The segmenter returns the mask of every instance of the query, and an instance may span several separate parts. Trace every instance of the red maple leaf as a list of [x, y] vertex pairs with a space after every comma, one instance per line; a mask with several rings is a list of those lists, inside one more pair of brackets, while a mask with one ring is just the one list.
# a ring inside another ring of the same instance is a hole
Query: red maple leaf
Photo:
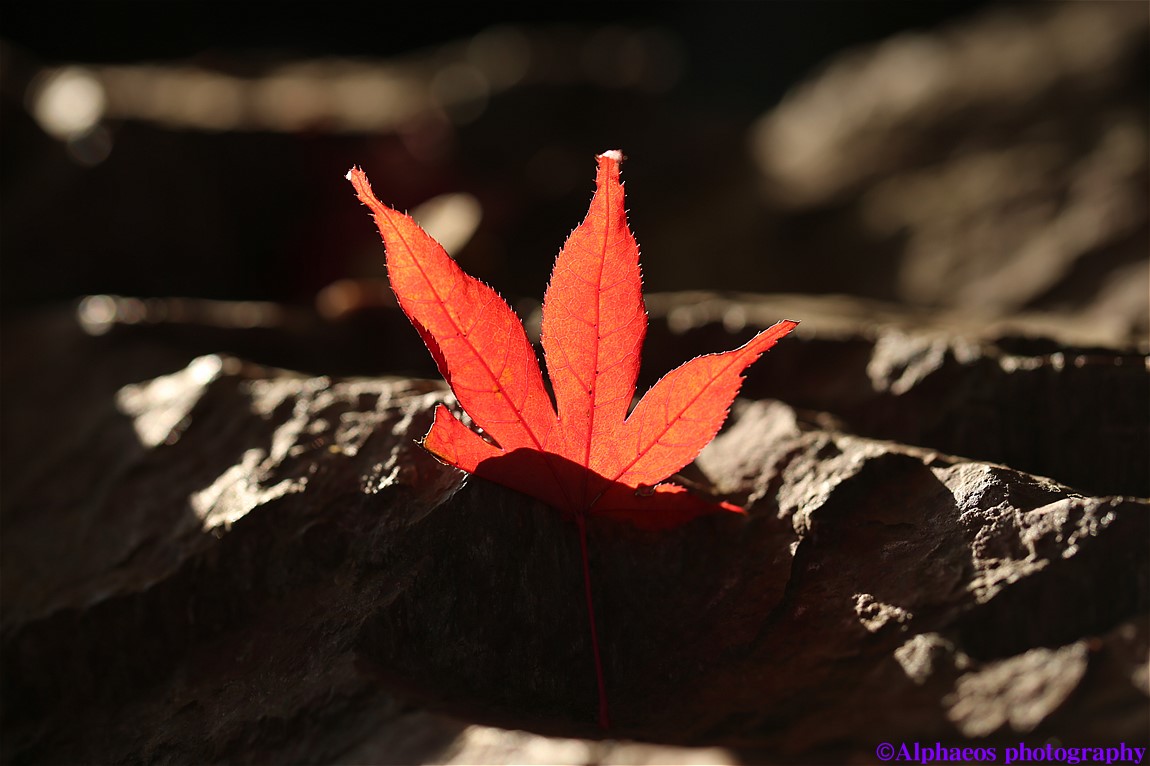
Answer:
[[798, 323], [782, 320], [734, 351], [697, 357], [665, 375], [630, 411], [647, 325], [636, 242], [627, 224], [619, 172], [622, 153], [610, 150], [598, 156], [597, 187], [585, 220], [571, 233], [557, 258], [543, 305], [542, 344], [555, 402], [547, 391], [537, 357], [516, 314], [493, 289], [463, 272], [445, 250], [409, 217], [377, 201], [363, 172], [356, 167], [347, 173], [361, 201], [370, 207], [385, 244], [389, 279], [401, 307], [420, 334], [459, 403], [483, 435], [461, 422], [442, 404], [436, 408], [434, 423], [421, 444], [444, 463], [528, 494], [573, 517], [579, 529], [591, 633], [599, 692], [599, 724], [607, 728], [607, 704], [591, 595], [585, 517], [590, 514], [623, 519], [647, 528], [668, 527], [711, 512], [743, 512], [737, 505], [709, 502], [666, 480], [694, 459], [717, 433], [743, 380], [742, 372]]

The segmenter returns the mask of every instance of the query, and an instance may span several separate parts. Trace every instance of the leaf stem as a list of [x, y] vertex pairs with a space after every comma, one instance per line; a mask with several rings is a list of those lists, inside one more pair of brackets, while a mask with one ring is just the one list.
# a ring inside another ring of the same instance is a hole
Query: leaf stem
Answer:
[[591, 641], [593, 650], [599, 701], [598, 724], [604, 730], [608, 730], [610, 726], [608, 714], [608, 706], [603, 669], [600, 652], [592, 595], [585, 514], [579, 511], [575, 516], [579, 531], [586, 601], [590, 627]]

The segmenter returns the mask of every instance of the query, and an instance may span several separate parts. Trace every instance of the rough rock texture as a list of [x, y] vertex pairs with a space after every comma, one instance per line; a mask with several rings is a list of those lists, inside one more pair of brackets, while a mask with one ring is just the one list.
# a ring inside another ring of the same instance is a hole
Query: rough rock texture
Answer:
[[[1149, 502], [1112, 491], [1087, 493], [1001, 465], [849, 433], [834, 417], [768, 398], [738, 402], [727, 429], [695, 464], [696, 480], [748, 507], [748, 518], [712, 517], [663, 534], [603, 523], [591, 527], [591, 564], [617, 736], [660, 744], [593, 743], [595, 695], [574, 526], [532, 500], [441, 466], [416, 447], [443, 387], [417, 379], [311, 377], [220, 354], [195, 356], [200, 345], [243, 346], [250, 333], [176, 323], [113, 326], [102, 337], [85, 336], [67, 315], [8, 329], [5, 340], [3, 547], [3, 756], [5, 761], [490, 762], [798, 762], [867, 760], [879, 741], [1040, 742], [1052, 737], [1079, 745], [1148, 740]], [[809, 343], [832, 343], [816, 329], [808, 340], [782, 344], [768, 356], [785, 370]], [[648, 362], [664, 370], [689, 350], [659, 344], [657, 322]], [[263, 329], [266, 348], [289, 348], [299, 326]], [[892, 395], [886, 406], [919, 417], [915, 397]], [[786, 387], [799, 400], [828, 365]], [[770, 367], [752, 374], [752, 394], [783, 372]], [[889, 393], [904, 374], [873, 373]], [[1096, 430], [1082, 452], [1105, 445], [1110, 433]], [[967, 353], [975, 364], [987, 348], [974, 343]], [[336, 347], [347, 328], [327, 328]], [[1132, 351], [1093, 351], [1124, 360]], [[47, 342], [68, 355], [39, 353]], [[1040, 392], [1034, 377], [1016, 384]]]
[[[691, 196], [641, 233], [646, 249], [696, 276], [701, 252], [719, 280], [754, 288], [841, 291], [873, 298], [692, 294], [653, 295], [643, 384], [693, 355], [728, 348], [782, 316], [804, 324], [753, 368], [726, 430], [687, 472], [697, 487], [746, 505], [748, 518], [709, 518], [657, 535], [605, 523], [591, 525], [591, 565], [615, 730], [607, 740], [594, 726], [596, 696], [574, 526], [532, 500], [442, 467], [415, 445], [445, 391], [416, 335], [393, 307], [367, 299], [330, 324], [309, 311], [268, 304], [88, 298], [77, 311], [54, 312], [3, 323], [0, 470], [0, 757], [4, 762], [671, 763], [871, 763], [878, 743], [1146, 745], [1150, 739], [1150, 368], [1148, 355], [1146, 19], [1137, 3], [999, 6], [963, 25], [886, 42], [834, 62], [761, 121], [754, 137], [761, 180], [737, 151], [692, 153]], [[539, 135], [536, 100], [489, 124]], [[196, 224], [166, 228], [196, 234], [202, 209], [168, 204]], [[547, 237], [534, 210], [521, 236]], [[191, 158], [231, 156], [203, 143]], [[765, 180], [765, 205], [748, 187]], [[508, 242], [488, 234], [489, 254]]]
[[[743, 394], [781, 398], [796, 406], [828, 413], [852, 432], [1000, 463], [1058, 479], [1088, 493], [1150, 496], [1150, 380], [1145, 339], [1136, 342], [1102, 328], [1050, 314], [1032, 314], [981, 321], [959, 313], [932, 313], [843, 297], [763, 296], [697, 294], [653, 296], [648, 302], [659, 322], [654, 325], [648, 345], [680, 358], [706, 353], [735, 339], [743, 341], [779, 317], [802, 318], [788, 354], [765, 355]], [[666, 367], [645, 366], [649, 383]]]

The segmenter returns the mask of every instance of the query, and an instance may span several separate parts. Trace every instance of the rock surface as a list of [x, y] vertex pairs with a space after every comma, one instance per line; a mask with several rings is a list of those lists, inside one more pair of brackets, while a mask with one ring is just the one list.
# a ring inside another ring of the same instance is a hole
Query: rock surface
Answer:
[[[699, 483], [748, 507], [748, 518], [706, 518], [669, 532], [649, 533], [603, 522], [591, 526], [591, 564], [616, 736], [657, 745], [596, 741], [594, 679], [586, 633], [575, 527], [533, 500], [443, 467], [415, 446], [445, 392], [439, 383], [396, 377], [340, 378], [299, 374], [222, 354], [194, 355], [229, 333], [181, 324], [115, 326], [101, 337], [86, 336], [65, 316], [7, 331], [5, 403], [3, 528], [3, 756], [5, 761], [549, 762], [668, 763], [867, 761], [880, 741], [1000, 745], [1019, 741], [1110, 745], [1148, 740], [1149, 502], [1114, 491], [1085, 492], [995, 463], [852, 433], [844, 426], [853, 410], [832, 414], [808, 410], [822, 366], [787, 380], [808, 344], [834, 344], [831, 319], [811, 322], [810, 337], [779, 345], [747, 383], [754, 396], [775, 385], [785, 397], [739, 400], [726, 429], [694, 466]], [[922, 418], [915, 380], [899, 391], [876, 386], [897, 423]], [[868, 345], [872, 359], [858, 368], [840, 356], [836, 366], [855, 378], [870, 367], [894, 320], [845, 342]], [[659, 368], [690, 352], [658, 341], [672, 332], [656, 322], [648, 361]], [[970, 376], [1001, 365], [992, 345], [967, 343]], [[1023, 376], [1018, 397], [1070, 390]], [[1106, 446], [1110, 432], [1084, 430], [1080, 453]], [[1121, 373], [1146, 384], [1146, 361]], [[1133, 429], [1128, 446], [1145, 445], [1146, 431]], [[69, 355], [39, 355], [46, 341]], [[1124, 360], [1135, 351], [1093, 349]], [[986, 385], [1010, 392], [995, 371]], [[1128, 404], [1129, 391], [1114, 391], [1115, 406]], [[242, 347], [247, 329], [222, 345]], [[299, 328], [280, 329], [284, 348]]]
[[[839, 59], [761, 120], [754, 141], [761, 179], [738, 152], [694, 154], [691, 188], [690, 216], [678, 204], [641, 234], [646, 248], [697, 276], [699, 253], [724, 252], [712, 277], [751, 288], [846, 291], [860, 297], [686, 293], [649, 296], [651, 320], [641, 385], [693, 355], [731, 347], [782, 316], [802, 320], [799, 330], [754, 366], [725, 430], [688, 471], [697, 487], [746, 505], [747, 518], [709, 518], [660, 534], [600, 522], [590, 527], [592, 575], [616, 740], [594, 728], [596, 696], [575, 527], [535, 501], [442, 467], [415, 445], [446, 392], [417, 336], [394, 308], [372, 300], [329, 323], [310, 311], [269, 304], [91, 297], [76, 311], [50, 312], [1, 326], [0, 759], [6, 762], [665, 763], [867, 763], [880, 744], [1146, 746], [1150, 741], [1150, 367], [1148, 356], [1146, 14], [1133, 3], [1001, 7], [947, 30], [892, 40]], [[491, 124], [537, 138], [538, 100], [524, 100]], [[195, 236], [204, 220], [200, 207], [167, 204], [193, 225], [148, 225]], [[193, 258], [171, 273], [215, 279]], [[518, 235], [545, 237], [535, 208]], [[189, 198], [218, 188], [194, 173]], [[509, 244], [490, 233], [476, 260]], [[535, 247], [516, 270], [545, 268]], [[222, 156], [205, 142], [185, 157]], [[153, 177], [152, 148], [138, 178]]]
[[957, 308], [990, 317], [1037, 309], [1076, 312], [1083, 323], [1150, 330], [1150, 271], [1146, 258], [1150, 178], [1147, 149], [1150, 127], [1144, 95], [1150, 24], [1142, 9], [1127, 2], [999, 6], [939, 30], [903, 35], [838, 57], [759, 120], [752, 142], [765, 189], [773, 204], [790, 211], [768, 252], [805, 254], [801, 268], [822, 278], [822, 290], [874, 296], [922, 306]]
[[[926, 312], [844, 297], [714, 295], [697, 293], [652, 297], [648, 302], [658, 322], [652, 327], [648, 353], [681, 358], [704, 353], [748, 338], [780, 317], [802, 318], [788, 354], [766, 355], [743, 391], [744, 395], [780, 398], [796, 406], [831, 414], [848, 431], [995, 462], [1058, 479], [1088, 493], [1150, 496], [1150, 436], [1150, 376], [1147, 367], [1147, 343], [1051, 314], [1029, 314], [981, 321], [960, 313]], [[668, 367], [648, 365], [648, 383]]]

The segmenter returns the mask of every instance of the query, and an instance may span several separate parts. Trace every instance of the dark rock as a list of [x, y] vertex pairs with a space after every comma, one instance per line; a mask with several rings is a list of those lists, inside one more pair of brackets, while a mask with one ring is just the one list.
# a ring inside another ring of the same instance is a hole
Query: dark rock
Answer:
[[959, 308], [988, 317], [1038, 309], [1080, 312], [1087, 322], [1125, 327], [1143, 334], [1150, 328], [1150, 272], [1147, 268], [1150, 117], [1145, 100], [1148, 47], [1147, 15], [1127, 2], [996, 6], [968, 20], [935, 30], [900, 36], [838, 56], [762, 118], [753, 134], [754, 151], [772, 207], [787, 211], [768, 251], [802, 261], [798, 268], [814, 280], [802, 291], [845, 292], [926, 306]]
[[795, 406], [832, 414], [842, 428], [870, 437], [893, 440], [986, 461], [1004, 463], [1034, 474], [1053, 477], [1092, 494], [1150, 495], [1150, 359], [1146, 342], [1049, 314], [1029, 314], [982, 322], [960, 313], [929, 312], [845, 297], [715, 295], [681, 293], [647, 298], [653, 319], [645, 355], [644, 384], [689, 357], [733, 346], [781, 318], [802, 319], [802, 323], [787, 341], [787, 353], [768, 354], [750, 371], [744, 395], [782, 399]]
[[[272, 304], [94, 297], [72, 311], [4, 321], [0, 521], [0, 759], [5, 762], [868, 763], [880, 742], [961, 745], [1145, 746], [1150, 740], [1150, 371], [1148, 367], [1146, 13], [1130, 3], [997, 6], [957, 27], [897, 39], [841, 58], [764, 118], [755, 138], [760, 178], [738, 152], [710, 150], [739, 139], [742, 128], [708, 114], [707, 150], [649, 170], [665, 214], [638, 228], [648, 250], [664, 258], [666, 283], [835, 292], [904, 302], [901, 307], [857, 298], [690, 294], [652, 296], [645, 384], [695, 354], [731, 348], [783, 316], [804, 322], [753, 369], [726, 429], [689, 469], [698, 486], [745, 505], [747, 517], [710, 517], [658, 534], [600, 521], [590, 525], [591, 569], [615, 730], [610, 741], [594, 727], [596, 695], [575, 526], [536, 501], [443, 467], [416, 446], [445, 390], [408, 322], [386, 300], [363, 300], [329, 323], [309, 310]], [[221, 160], [240, 153], [264, 169], [301, 156], [297, 142], [174, 133], [126, 123], [104, 174], [55, 167], [18, 195], [20, 284], [61, 296], [99, 261], [101, 283], [196, 286], [214, 295], [304, 295], [359, 266], [314, 256], [359, 250], [345, 241], [354, 209], [330, 201], [340, 173], [283, 187], [254, 221], [306, 211], [318, 227], [252, 225], [237, 234], [221, 223], [268, 173], [221, 185]], [[469, 145], [517, 149], [468, 154], [487, 213], [466, 259], [523, 287], [544, 274], [549, 220], [571, 220], [538, 179], [579, 198], [577, 169], [536, 119], [571, 131], [572, 90], [531, 88], [499, 104]], [[455, 164], [428, 165], [375, 143], [368, 152], [392, 169], [398, 204], [461, 188]], [[105, 227], [78, 225], [45, 244], [42, 222], [70, 205], [46, 202], [44, 179], [74, 201], [93, 189], [124, 191], [115, 207], [70, 206]], [[635, 125], [684, 123], [665, 99], [613, 90], [608, 102]], [[159, 211], [144, 204], [160, 155], [180, 179]], [[250, 291], [219, 287], [242, 260]], [[158, 251], [180, 262], [167, 271], [138, 269]], [[512, 202], [508, 185], [539, 191]]]
[[[309, 377], [212, 354], [171, 369], [176, 352], [135, 336], [113, 333], [71, 342], [71, 357], [17, 357], [16, 370], [46, 384], [20, 389], [26, 417], [5, 421], [5, 469], [17, 444], [34, 451], [3, 496], [3, 756], [6, 761], [323, 761], [468, 762], [536, 757], [542, 761], [832, 761], [867, 759], [879, 741], [913, 740], [992, 745], [1058, 737], [1075, 745], [1146, 741], [1150, 698], [1145, 684], [1150, 596], [1147, 501], [1080, 494], [1061, 484], [1001, 466], [845, 433], [825, 417], [774, 400], [740, 401], [727, 428], [696, 463], [716, 491], [746, 505], [748, 518], [712, 517], [660, 534], [604, 522], [591, 524], [591, 566], [616, 736], [721, 749], [693, 752], [561, 739], [594, 737], [595, 692], [575, 527], [535, 501], [443, 467], [417, 447], [443, 386], [412, 379]], [[26, 337], [5, 343], [6, 353], [36, 347]], [[768, 358], [799, 352], [803, 343], [783, 343]]]

